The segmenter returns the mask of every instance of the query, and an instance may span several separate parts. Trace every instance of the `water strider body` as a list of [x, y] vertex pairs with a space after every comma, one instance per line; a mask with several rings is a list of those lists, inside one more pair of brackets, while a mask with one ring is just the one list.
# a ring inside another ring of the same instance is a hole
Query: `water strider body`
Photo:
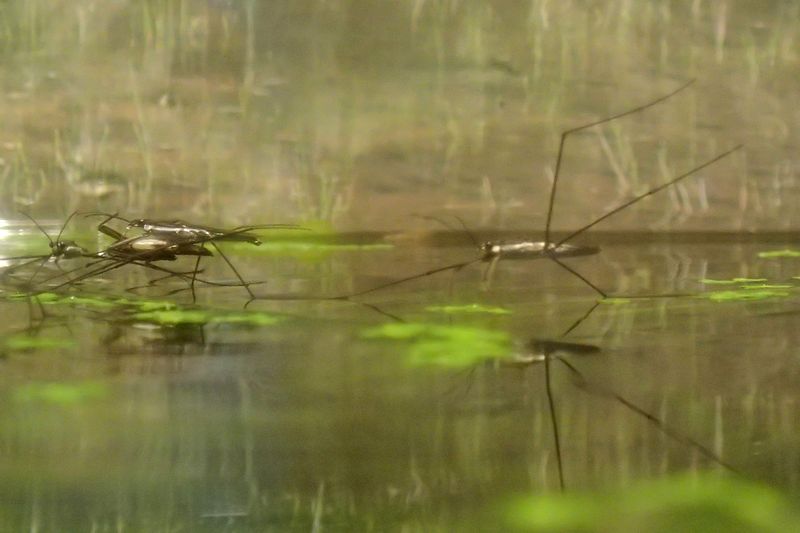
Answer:
[[[97, 230], [116, 241], [95, 255], [99, 259], [113, 262], [93, 270], [63, 284], [67, 284], [101, 274], [131, 263], [150, 267], [170, 273], [168, 277], [179, 276], [189, 279], [193, 298], [195, 299], [194, 285], [196, 281], [210, 285], [231, 286], [227, 283], [216, 283], [198, 279], [196, 275], [200, 272], [199, 264], [202, 257], [210, 257], [214, 255], [205, 245], [208, 244], [215, 249], [236, 276], [251, 298], [256, 298], [249, 286], [255, 282], [246, 282], [232, 263], [215, 242], [220, 241], [247, 242], [258, 246], [262, 242], [252, 231], [259, 229], [306, 229], [290, 224], [277, 224], [241, 226], [228, 230], [190, 223], [180, 220], [126, 219], [116, 214], [100, 213], [92, 213], [88, 215], [102, 215], [107, 218], [97, 226]], [[156, 261], [173, 261], [182, 256], [193, 256], [197, 258], [193, 271], [187, 273], [171, 271], [151, 264]], [[117, 219], [127, 223], [126, 229], [137, 228], [143, 232], [139, 235], [129, 237], [108, 225], [109, 221]]]
[[240, 226], [232, 229], [224, 229], [186, 222], [178, 219], [170, 220], [135, 219], [128, 222], [127, 228], [140, 228], [146, 235], [170, 235], [179, 240], [208, 242], [219, 241], [246, 242], [256, 245], [262, 244], [261, 238], [250, 232], [260, 229], [304, 229], [295, 225], [287, 224], [273, 224]]
[[588, 256], [597, 254], [601, 251], [599, 247], [575, 245], [565, 243], [558, 246], [553, 244], [547, 245], [542, 241], [488, 241], [480, 245], [481, 261], [491, 261], [497, 259], [531, 259], [537, 257], [546, 257], [550, 255], [554, 255], [559, 258]]

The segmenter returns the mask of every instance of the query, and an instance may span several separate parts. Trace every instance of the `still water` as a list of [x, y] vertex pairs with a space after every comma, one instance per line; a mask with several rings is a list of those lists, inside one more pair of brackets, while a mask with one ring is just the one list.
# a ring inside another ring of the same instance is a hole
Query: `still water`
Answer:
[[[481, 281], [481, 267], [432, 276], [358, 298], [380, 310], [350, 302], [254, 300], [246, 311], [282, 317], [276, 324], [216, 323], [213, 318], [180, 325], [157, 325], [124, 307], [99, 305], [125, 295], [117, 288], [143, 277], [137, 270], [93, 282], [92, 300], [49, 305], [31, 331], [26, 301], [4, 302], [5, 332], [57, 343], [54, 347], [6, 348], [0, 387], [5, 407], [0, 428], [5, 528], [56, 530], [63, 523], [81, 529], [233, 530], [335, 529], [428, 530], [495, 518], [492, 507], [510, 494], [560, 490], [544, 364], [519, 365], [492, 358], [462, 363], [471, 341], [437, 345], [444, 353], [413, 355], [420, 338], [376, 339], [365, 333], [388, 323], [509, 333], [511, 353], [527, 354], [530, 339], [550, 339], [596, 346], [599, 352], [560, 352], [592, 385], [586, 388], [555, 358], [549, 366], [566, 489], [607, 488], [674, 472], [725, 470], [706, 450], [747, 478], [798, 491], [797, 338], [793, 324], [800, 314], [793, 280], [797, 258], [758, 258], [759, 252], [783, 248], [775, 244], [674, 244], [605, 246], [600, 256], [570, 263], [594, 275], [593, 281], [616, 294], [689, 294], [683, 297], [619, 300], [601, 304], [564, 338], [560, 336], [598, 301], [592, 290], [555, 265], [544, 262], [501, 262], [488, 290]], [[380, 250], [335, 252], [327, 257], [233, 258], [245, 279], [284, 280], [253, 287], [258, 294], [318, 296], [323, 289], [335, 294], [435, 267], [474, 253], [471, 248], [414, 244]], [[708, 293], [765, 292], [700, 280], [768, 279], [748, 284], [781, 286], [774, 294], [751, 300], [711, 301]], [[240, 314], [245, 297], [241, 288], [200, 288], [199, 300]], [[210, 262], [207, 274], [226, 279], [224, 267]], [[183, 283], [177, 282], [146, 291], [152, 298]], [[468, 312], [441, 309], [469, 304]], [[187, 302], [186, 292], [171, 301]]]
[[[0, 307], [0, 529], [11, 531], [404, 531], [495, 530], [507, 518], [503, 505], [511, 496], [611, 489], [680, 472], [727, 472], [798, 496], [800, 461], [797, 279], [798, 159], [800, 6], [794, 1], [547, 1], [477, 3], [454, 0], [198, 0], [96, 1], [10, 0], [0, 10], [0, 258], [47, 252], [47, 239], [20, 213], [30, 213], [54, 239], [70, 213], [98, 211], [220, 225], [296, 223], [312, 229], [305, 237], [263, 234], [264, 245], [223, 247], [259, 298], [249, 303], [243, 287], [198, 287], [196, 305], [179, 279], [144, 287], [157, 273], [129, 266], [53, 291], [62, 270], [85, 271], [87, 259], [14, 268], [4, 260]], [[571, 136], [566, 145], [552, 224], [562, 235], [739, 143], [744, 149], [615, 216], [580, 238], [602, 254], [567, 262], [613, 298], [598, 304], [598, 294], [550, 261], [501, 261], [488, 280], [481, 262], [345, 300], [324, 300], [477, 257], [473, 239], [542, 238], [561, 131], [649, 102], [695, 78], [692, 88], [645, 112]], [[97, 235], [96, 220], [76, 216], [63, 232], [94, 253], [110, 243]], [[203, 279], [236, 283], [232, 271], [217, 257], [204, 262]], [[543, 340], [563, 350], [540, 353]], [[189, 260], [169, 266], [190, 272]]]

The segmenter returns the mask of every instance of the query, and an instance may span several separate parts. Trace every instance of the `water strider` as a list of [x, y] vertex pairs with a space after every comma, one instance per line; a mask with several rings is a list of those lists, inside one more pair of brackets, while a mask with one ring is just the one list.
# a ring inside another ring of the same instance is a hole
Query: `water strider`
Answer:
[[209, 256], [214, 255], [199, 244], [183, 240], [178, 241], [168, 238], [150, 235], [141, 235], [128, 238], [108, 225], [108, 221], [115, 217], [111, 215], [97, 226], [98, 231], [114, 239], [113, 243], [103, 250], [93, 254], [85, 254], [84, 257], [96, 259], [83, 266], [50, 278], [46, 282], [71, 274], [76, 271], [102, 264], [91, 270], [67, 280], [49, 290], [55, 290], [127, 265], [132, 264], [166, 273], [163, 278], [180, 277], [191, 281], [193, 286], [195, 281], [208, 285], [231, 286], [230, 284], [213, 282], [196, 277], [200, 271], [196, 268], [187, 272], [180, 272], [154, 264], [155, 261], [174, 261], [180, 256]]
[[[112, 261], [112, 264], [105, 265], [64, 283], [59, 287], [101, 274], [131, 263], [146, 266], [167, 272], [167, 277], [179, 276], [189, 280], [193, 299], [195, 299], [195, 282], [219, 286], [234, 286], [233, 284], [212, 282], [197, 278], [201, 258], [215, 255], [204, 246], [209, 243], [224, 260], [241, 283], [235, 285], [244, 287], [252, 298], [256, 298], [249, 286], [258, 282], [246, 282], [232, 263], [217, 245], [215, 241], [231, 241], [246, 242], [256, 245], [261, 244], [260, 238], [251, 232], [258, 229], [306, 229], [290, 224], [273, 224], [241, 226], [228, 230], [190, 223], [179, 220], [161, 221], [145, 219], [128, 220], [116, 214], [92, 213], [88, 216], [101, 214], [106, 217], [98, 226], [97, 230], [116, 241], [95, 255], [99, 258]], [[193, 270], [189, 272], [177, 272], [152, 265], [155, 261], [175, 261], [179, 256], [196, 256], [197, 260]], [[139, 228], [144, 232], [139, 235], [129, 237], [109, 226], [108, 222], [116, 219], [128, 223], [126, 229]]]
[[569, 244], [571, 240], [603, 221], [644, 199], [661, 191], [696, 173], [740, 149], [743, 145], [738, 145], [677, 176], [670, 180], [626, 201], [587, 224], [558, 240], [552, 238], [551, 227], [557, 189], [563, 157], [565, 143], [571, 134], [643, 111], [667, 100], [690, 86], [695, 81], [692, 80], [669, 93], [647, 103], [611, 116], [563, 131], [561, 135], [553, 179], [550, 191], [543, 241], [488, 241], [481, 244], [475, 243], [479, 251], [479, 256], [474, 259], [440, 267], [407, 277], [392, 281], [367, 289], [336, 297], [338, 299], [347, 299], [366, 294], [402, 283], [446, 271], [458, 271], [468, 266], [481, 262], [489, 263], [483, 279], [490, 278], [498, 261], [502, 259], [549, 259], [579, 279], [598, 293], [601, 297], [606, 298], [608, 294], [561, 260], [571, 257], [589, 256], [599, 253], [599, 247]]

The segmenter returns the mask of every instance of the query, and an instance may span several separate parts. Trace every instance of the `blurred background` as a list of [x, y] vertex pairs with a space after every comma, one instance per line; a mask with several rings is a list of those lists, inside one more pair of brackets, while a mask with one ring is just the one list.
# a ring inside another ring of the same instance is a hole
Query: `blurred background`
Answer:
[[0, 208], [7, 217], [24, 208], [47, 216], [94, 208], [154, 216], [172, 215], [221, 223], [325, 220], [341, 230], [387, 230], [425, 225], [409, 215], [456, 213], [478, 227], [538, 229], [542, 226], [560, 131], [643, 103], [697, 77], [694, 88], [644, 113], [576, 135], [567, 144], [555, 220], [557, 228], [577, 227], [618, 202], [741, 142], [747, 148], [638, 208], [604, 224], [603, 229], [788, 229], [794, 227], [797, 186], [798, 59], [799, 5], [793, 1], [574, 1], [346, 0], [6, 0], [0, 6], [0, 99], [0, 168], [3, 191]]

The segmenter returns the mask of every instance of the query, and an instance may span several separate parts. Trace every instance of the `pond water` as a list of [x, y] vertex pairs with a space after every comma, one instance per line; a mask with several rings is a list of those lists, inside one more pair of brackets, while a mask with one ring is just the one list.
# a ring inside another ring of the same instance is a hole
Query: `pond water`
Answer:
[[[646, 245], [608, 244], [597, 257], [573, 259], [570, 263], [612, 294], [685, 294], [681, 297], [609, 300], [592, 309], [598, 295], [567, 272], [547, 261], [501, 261], [488, 289], [481, 280], [481, 265], [415, 280], [353, 299], [379, 308], [341, 301], [255, 300], [243, 311], [246, 295], [240, 287], [198, 289], [198, 298], [213, 314], [155, 318], [142, 302], [159, 311], [190, 304], [187, 292], [164, 298], [164, 292], [187, 285], [180, 280], [147, 289], [144, 301], [119, 289], [143, 281], [144, 274], [131, 266], [86, 282], [73, 301], [43, 298], [45, 316], [23, 299], [3, 303], [6, 345], [0, 389], [5, 407], [0, 428], [2, 482], [7, 526], [108, 528], [118, 523], [137, 530], [156, 526], [190, 530], [309, 529], [318, 523], [334, 529], [437, 529], [463, 521], [490, 520], [493, 506], [513, 493], [561, 490], [544, 365], [528, 345], [533, 338], [595, 346], [597, 351], [570, 350], [550, 354], [549, 383], [559, 436], [564, 485], [569, 490], [624, 486], [635, 480], [688, 470], [728, 470], [796, 492], [798, 487], [798, 388], [795, 269], [798, 259], [759, 257], [760, 252], [784, 249], [779, 243], [713, 244], [675, 242]], [[340, 294], [474, 256], [472, 248], [415, 244], [382, 249], [255, 257], [229, 250], [243, 278], [269, 282], [252, 288], [257, 294], [306, 297]], [[227, 281], [231, 276], [217, 260], [203, 274]], [[504, 356], [534, 356], [529, 365]], [[579, 369], [579, 379], [559, 358]], [[563, 332], [586, 316], [566, 337]]]
[[[624, 489], [641, 480], [720, 473], [772, 487], [795, 499], [800, 491], [799, 372], [796, 331], [800, 267], [794, 234], [798, 214], [799, 7], [796, 2], [549, 1], [474, 3], [455, 0], [195, 0], [99, 1], [10, 0], [0, 9], [0, 259], [47, 252], [47, 240], [23, 213], [31, 215], [54, 240], [70, 213], [103, 212], [219, 225], [298, 224], [312, 231], [260, 232], [264, 244], [227, 243], [220, 246], [257, 297], [251, 301], [244, 287], [197, 284], [195, 303], [181, 278], [147, 284], [160, 273], [132, 265], [100, 273], [87, 258], [42, 262], [1, 261], [0, 310], [0, 529], [14, 531], [442, 531], [511, 528], [506, 504], [513, 497]], [[490, 276], [483, 261], [365, 293], [372, 287], [479, 257], [474, 245], [486, 239], [542, 239], [561, 132], [650, 102], [695, 78], [693, 86], [653, 108], [570, 136], [565, 148], [552, 227], [562, 237], [625, 202], [741, 143], [743, 149], [608, 219], [574, 241], [603, 248], [597, 256], [564, 260], [612, 298], [605, 299], [566, 269], [548, 260], [500, 261]], [[94, 253], [112, 242], [97, 234], [97, 219], [74, 216], [62, 233]], [[201, 279], [236, 285], [237, 277], [220, 256], [203, 260]], [[164, 266], [190, 273], [193, 258]], [[58, 286], [89, 271], [80, 284]]]

